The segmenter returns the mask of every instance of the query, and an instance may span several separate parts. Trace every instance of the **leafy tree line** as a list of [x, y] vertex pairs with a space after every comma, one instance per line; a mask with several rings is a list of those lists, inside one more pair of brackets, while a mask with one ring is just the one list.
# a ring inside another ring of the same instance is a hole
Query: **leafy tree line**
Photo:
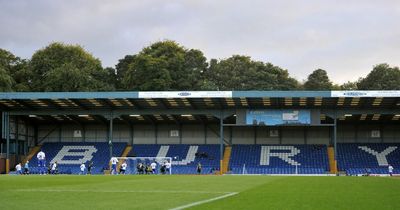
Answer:
[[200, 50], [186, 48], [173, 41], [166, 40], [154, 43], [144, 48], [137, 54], [127, 55], [119, 60], [115, 68], [103, 68], [100, 60], [78, 45], [69, 45], [61, 43], [52, 43], [44, 48], [36, 51], [30, 59], [23, 59], [4, 49], [0, 49], [0, 91], [78, 91], [153, 90], [157, 91], [166, 90], [359, 90], [400, 90], [400, 69], [386, 64], [379, 64], [373, 67], [372, 71], [364, 78], [342, 84], [332, 84], [325, 70], [319, 69], [313, 71], [304, 82], [300, 82], [289, 75], [288, 71], [272, 64], [254, 60], [247, 56], [235, 55], [225, 59], [214, 59], [208, 60]]

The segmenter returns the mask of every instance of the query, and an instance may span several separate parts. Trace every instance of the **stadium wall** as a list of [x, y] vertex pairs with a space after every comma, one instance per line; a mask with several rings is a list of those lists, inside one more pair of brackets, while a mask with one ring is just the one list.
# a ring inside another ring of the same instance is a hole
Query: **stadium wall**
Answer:
[[[337, 142], [340, 143], [400, 143], [400, 130], [398, 129], [399, 125], [387, 124], [366, 124], [362, 125], [356, 124], [349, 124], [345, 125], [338, 125], [337, 136]], [[371, 130], [380, 130], [380, 138], [375, 138], [371, 136]]]
[[[113, 131], [113, 142], [124, 142], [136, 144], [219, 144], [219, 137], [215, 131], [219, 129], [217, 125], [211, 125], [206, 127], [203, 125], [182, 125], [181, 130], [180, 137], [170, 137], [170, 130], [179, 130], [179, 126], [175, 124], [167, 125], [161, 124], [156, 126], [152, 125], [134, 125], [132, 131], [129, 125], [123, 124], [115, 124]], [[74, 130], [82, 130], [82, 126], [71, 124], [66, 124], [55, 130], [56, 125], [47, 125], [39, 126], [38, 133], [38, 138], [43, 140], [43, 142], [83, 142], [81, 141], [90, 142], [105, 142], [108, 138], [107, 125], [86, 125], [84, 134], [83, 132], [81, 137], [74, 137]]]
[[[24, 154], [28, 151], [28, 147], [30, 147], [34, 146], [34, 127], [27, 122], [21, 119], [11, 115], [10, 120], [10, 153], [15, 154], [15, 153], [20, 154]], [[6, 151], [5, 143], [3, 143], [0, 148], [0, 153], [5, 153]], [[30, 142], [33, 145], [29, 145]]]
[[[205, 126], [201, 124], [190, 124], [181, 126], [174, 124], [146, 125], [134, 125], [132, 130], [128, 124], [114, 124], [113, 138], [114, 142], [126, 142], [130, 144], [219, 144], [218, 125], [213, 124]], [[233, 127], [224, 127], [224, 140], [232, 144], [329, 144], [331, 140], [331, 131], [330, 127], [283, 127], [279, 128], [265, 127]], [[400, 131], [397, 125], [385, 124], [366, 124], [360, 125], [356, 124], [338, 125], [337, 136], [338, 143], [392, 143], [400, 142]], [[66, 124], [55, 130], [55, 125], [43, 125], [38, 127], [38, 138], [43, 140], [43, 142], [106, 142], [108, 134], [106, 125], [85, 125], [84, 137], [74, 137], [74, 130], [82, 130], [82, 126], [71, 124]], [[380, 130], [381, 137], [377, 138], [371, 137], [371, 130]], [[181, 130], [180, 137], [171, 137], [170, 130]], [[270, 136], [271, 129], [279, 130], [280, 136]]]

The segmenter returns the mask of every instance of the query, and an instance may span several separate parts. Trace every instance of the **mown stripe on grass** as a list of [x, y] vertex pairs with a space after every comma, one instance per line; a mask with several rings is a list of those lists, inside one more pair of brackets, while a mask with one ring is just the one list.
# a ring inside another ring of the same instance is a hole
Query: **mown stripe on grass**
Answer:
[[69, 189], [18, 189], [14, 190], [9, 191], [26, 192], [74, 192], [95, 193], [179, 193], [200, 194], [220, 194], [233, 193], [231, 192], [227, 192], [207, 191], [184, 191], [164, 190], [114, 190], [89, 190]]
[[224, 195], [212, 198], [205, 200], [195, 202], [181, 206], [175, 208], [169, 209], [172, 210], [181, 210], [189, 208], [195, 206], [211, 202], [222, 199], [238, 194], [238, 192], [233, 192]]

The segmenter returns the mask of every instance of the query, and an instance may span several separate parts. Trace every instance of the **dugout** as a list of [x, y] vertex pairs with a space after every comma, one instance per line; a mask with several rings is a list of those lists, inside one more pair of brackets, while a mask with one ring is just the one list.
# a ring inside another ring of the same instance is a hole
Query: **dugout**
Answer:
[[111, 156], [112, 152], [112, 143], [117, 142], [126, 142], [133, 145], [138, 144], [219, 144], [221, 151], [220, 161], [222, 159], [224, 146], [236, 144], [322, 144], [329, 145], [336, 149], [336, 143], [390, 143], [400, 142], [399, 120], [400, 116], [400, 91], [163, 91], [159, 92], [20, 92], [0, 93], [0, 109], [2, 114], [1, 163], [1, 171], [14, 166], [17, 161], [22, 161], [32, 148], [45, 142], [109, 142]]

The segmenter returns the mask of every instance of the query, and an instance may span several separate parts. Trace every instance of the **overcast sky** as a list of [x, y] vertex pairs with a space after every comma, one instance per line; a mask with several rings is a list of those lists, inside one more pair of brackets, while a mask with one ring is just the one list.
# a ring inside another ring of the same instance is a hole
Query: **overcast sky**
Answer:
[[23, 58], [30, 58], [34, 52], [54, 41], [81, 45], [103, 62], [103, 66], [114, 66], [124, 55], [137, 53], [144, 47], [156, 41], [167, 39], [174, 40], [186, 47], [199, 49], [204, 52], [207, 58], [226, 58], [234, 54], [248, 55], [254, 59], [272, 63], [288, 70], [293, 77], [303, 81], [314, 69], [321, 68], [327, 70], [330, 77], [336, 84], [363, 77], [370, 71], [375, 64], [386, 62], [393, 66], [400, 66], [400, 0], [394, 0], [279, 0], [262, 0], [258, 1], [244, 0], [239, 1], [229, 0], [130, 0], [67, 0], [63, 1], [51, 0], [0, 0], [0, 46]]

